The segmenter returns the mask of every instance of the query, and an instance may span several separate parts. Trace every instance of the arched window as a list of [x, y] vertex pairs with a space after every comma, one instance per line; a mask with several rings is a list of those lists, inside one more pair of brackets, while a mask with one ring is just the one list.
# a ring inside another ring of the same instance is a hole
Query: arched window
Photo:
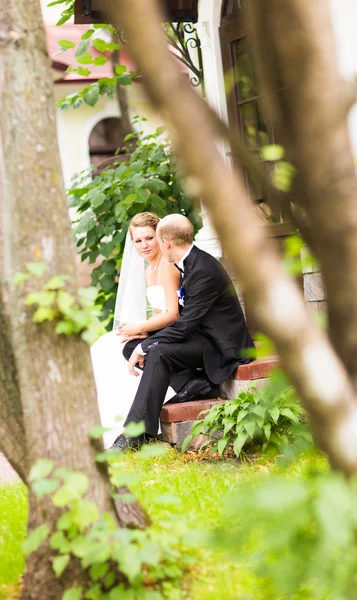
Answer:
[[111, 117], [100, 120], [92, 130], [89, 139], [89, 146], [90, 160], [91, 164], [97, 165], [100, 169], [109, 164], [114, 160], [116, 150], [120, 148], [122, 149], [118, 158], [122, 158], [127, 157], [124, 140], [126, 133], [123, 129], [120, 117]]

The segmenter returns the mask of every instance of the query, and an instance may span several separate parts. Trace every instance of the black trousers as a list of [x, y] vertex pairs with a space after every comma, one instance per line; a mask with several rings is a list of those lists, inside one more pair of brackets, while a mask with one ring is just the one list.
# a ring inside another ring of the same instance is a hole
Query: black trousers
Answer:
[[[195, 375], [195, 370], [203, 367], [203, 357], [202, 342], [199, 337], [194, 336], [182, 343], [164, 344], [159, 343], [151, 348], [145, 357], [145, 364], [143, 373], [134, 401], [123, 426], [127, 426], [131, 422], [137, 422], [144, 421], [146, 433], [153, 436], [157, 435], [161, 410], [167, 390], [170, 384], [177, 393], [185, 383]], [[140, 343], [140, 340], [134, 340], [123, 347], [123, 355], [128, 360], [136, 346]]]

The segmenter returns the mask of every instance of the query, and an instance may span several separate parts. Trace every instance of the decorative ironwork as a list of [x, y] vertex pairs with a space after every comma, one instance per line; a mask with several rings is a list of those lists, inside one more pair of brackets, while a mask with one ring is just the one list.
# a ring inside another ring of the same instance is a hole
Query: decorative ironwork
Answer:
[[[170, 45], [175, 49], [175, 56], [191, 71], [190, 82], [195, 87], [202, 86], [202, 91], [204, 94], [204, 81], [202, 57], [201, 47], [201, 43], [195, 27], [192, 23], [182, 22], [172, 23], [170, 25], [171, 32], [167, 34]], [[196, 55], [196, 60], [193, 59], [192, 54]]]

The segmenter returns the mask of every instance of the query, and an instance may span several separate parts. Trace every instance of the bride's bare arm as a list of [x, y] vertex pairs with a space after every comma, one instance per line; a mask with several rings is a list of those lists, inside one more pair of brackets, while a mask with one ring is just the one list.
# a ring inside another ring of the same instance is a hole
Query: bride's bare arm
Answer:
[[160, 330], [175, 322], [179, 316], [177, 291], [180, 285], [180, 274], [174, 265], [164, 261], [161, 267], [160, 277], [161, 283], [164, 288], [167, 311], [155, 315], [149, 318], [148, 320], [137, 323], [128, 323], [121, 327], [120, 328], [120, 333], [126, 335], [134, 336], [144, 334], [148, 332]]

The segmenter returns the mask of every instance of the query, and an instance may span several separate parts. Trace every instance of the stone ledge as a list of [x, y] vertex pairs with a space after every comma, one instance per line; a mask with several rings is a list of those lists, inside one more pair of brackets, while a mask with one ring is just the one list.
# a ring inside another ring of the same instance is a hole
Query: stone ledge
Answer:
[[190, 401], [182, 403], [176, 403], [164, 405], [161, 410], [160, 419], [162, 423], [174, 423], [186, 421], [192, 421], [196, 420], [199, 413], [203, 410], [210, 409], [213, 405], [224, 402], [224, 400], [219, 398], [220, 399], [213, 399]]
[[279, 362], [277, 357], [274, 356], [269, 358], [265, 359], [256, 360], [246, 365], [240, 365], [231, 379], [238, 380], [251, 380], [260, 379], [268, 376], [269, 372], [274, 368], [278, 366]]

